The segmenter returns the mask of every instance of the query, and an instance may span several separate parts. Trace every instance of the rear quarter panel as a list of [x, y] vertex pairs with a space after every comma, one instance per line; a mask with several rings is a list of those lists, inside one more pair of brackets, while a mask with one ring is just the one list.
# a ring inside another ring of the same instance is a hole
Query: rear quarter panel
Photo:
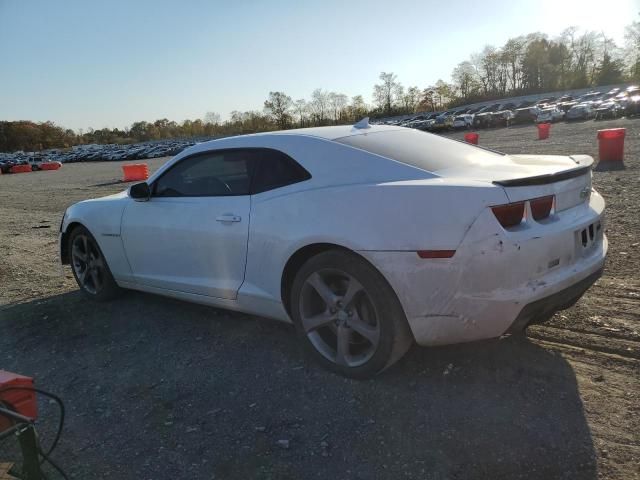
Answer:
[[501, 188], [473, 182], [452, 184], [442, 179], [369, 184], [346, 185], [291, 192], [286, 191], [293, 186], [256, 195], [252, 199], [252, 207], [245, 283], [241, 291], [279, 301], [282, 272], [287, 261], [299, 248], [316, 243], [331, 243], [356, 251], [414, 251], [424, 249], [456, 249], [480, 212], [488, 205], [504, 203], [507, 198]]

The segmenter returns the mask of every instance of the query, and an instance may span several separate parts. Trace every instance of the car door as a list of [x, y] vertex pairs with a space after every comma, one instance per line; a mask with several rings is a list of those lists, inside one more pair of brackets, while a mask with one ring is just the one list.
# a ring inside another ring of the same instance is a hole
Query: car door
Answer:
[[244, 279], [247, 250], [250, 203], [250, 186], [254, 152], [240, 149], [205, 152], [182, 159], [156, 179], [151, 186], [151, 196], [148, 201], [131, 200], [123, 212], [121, 234], [125, 251], [136, 282], [144, 286], [234, 300]]

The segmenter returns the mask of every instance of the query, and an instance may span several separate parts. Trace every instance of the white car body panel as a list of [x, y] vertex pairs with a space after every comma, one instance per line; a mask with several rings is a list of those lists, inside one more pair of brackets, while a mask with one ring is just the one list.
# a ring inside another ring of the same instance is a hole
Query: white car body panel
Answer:
[[[396, 292], [418, 344], [429, 345], [462, 342], [501, 336], [526, 304], [557, 292], [602, 268], [607, 251], [602, 227], [587, 256], [576, 246], [576, 233], [588, 225], [602, 224], [604, 200], [591, 191], [590, 174], [554, 183], [521, 187], [501, 187], [493, 181], [553, 174], [590, 165], [593, 160], [586, 156], [495, 155], [482, 149], [431, 135], [429, 151], [438, 167], [428, 171], [333, 141], [339, 138], [404, 130], [416, 135], [430, 135], [398, 127], [374, 126], [363, 131], [349, 127], [327, 127], [228, 138], [194, 145], [165, 164], [147, 181], [151, 183], [173, 164], [192, 154], [217, 149], [254, 147], [278, 149], [293, 158], [309, 172], [312, 179], [249, 196], [133, 200], [125, 192], [105, 198], [81, 202], [68, 208], [60, 230], [64, 235], [71, 224], [80, 223], [89, 229], [102, 249], [116, 282], [121, 286], [289, 321], [282, 297], [282, 275], [288, 260], [301, 248], [327, 242], [359, 253], [378, 269]], [[549, 221], [529, 221], [510, 232], [501, 227], [489, 207], [554, 194], [556, 198], [555, 213]], [[415, 252], [419, 250], [456, 250], [454, 257], [445, 259], [420, 259]], [[450, 166], [446, 155], [465, 158], [465, 167]], [[239, 216], [241, 221], [226, 224], [215, 219], [224, 214]]]
[[[234, 299], [244, 279], [250, 212], [250, 196], [212, 197], [153, 198], [146, 202], [128, 202], [123, 213], [121, 234], [125, 252], [137, 283], [153, 287], [170, 289], [221, 298]], [[214, 252], [225, 252], [218, 255]]]

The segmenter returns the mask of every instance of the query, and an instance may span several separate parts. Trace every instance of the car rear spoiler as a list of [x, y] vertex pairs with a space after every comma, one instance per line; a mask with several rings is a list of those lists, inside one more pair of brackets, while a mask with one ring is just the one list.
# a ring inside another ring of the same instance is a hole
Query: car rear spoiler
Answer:
[[551, 174], [547, 174], [529, 177], [506, 180], [500, 180], [494, 181], [491, 183], [505, 187], [530, 186], [550, 184], [587, 174], [591, 169], [590, 165]]

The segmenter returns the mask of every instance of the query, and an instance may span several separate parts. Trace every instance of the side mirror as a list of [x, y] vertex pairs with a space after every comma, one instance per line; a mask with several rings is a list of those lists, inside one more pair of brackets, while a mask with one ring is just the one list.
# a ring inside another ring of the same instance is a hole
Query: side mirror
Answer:
[[129, 196], [137, 201], [146, 201], [150, 199], [151, 195], [151, 191], [149, 186], [146, 182], [142, 182], [133, 185], [129, 188]]

